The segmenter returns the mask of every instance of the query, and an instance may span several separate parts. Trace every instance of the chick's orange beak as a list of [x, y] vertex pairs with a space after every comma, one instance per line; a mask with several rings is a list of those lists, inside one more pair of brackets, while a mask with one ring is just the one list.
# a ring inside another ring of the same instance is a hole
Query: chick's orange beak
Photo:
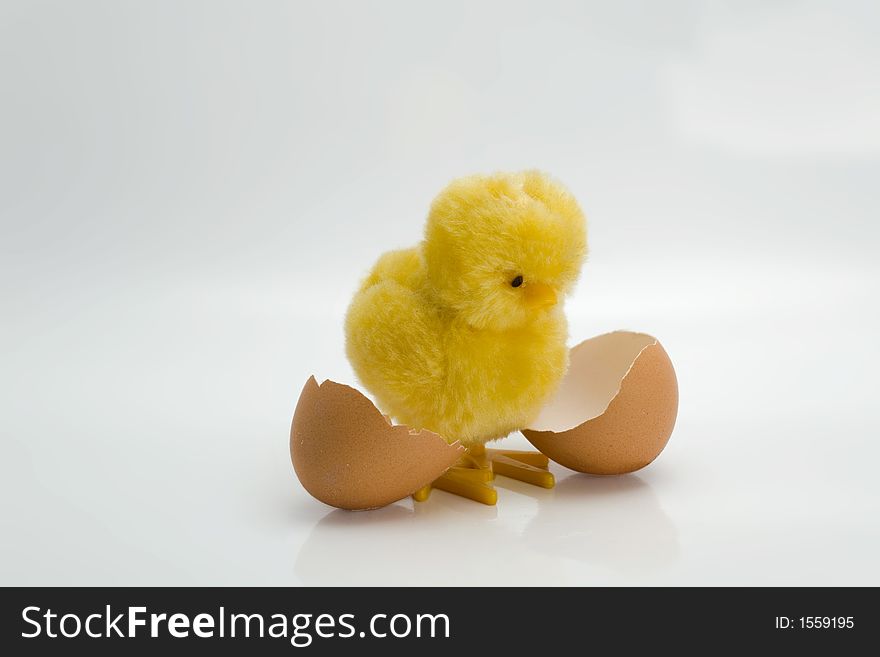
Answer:
[[551, 286], [538, 282], [526, 284], [523, 291], [525, 296], [526, 302], [529, 307], [536, 310], [554, 306], [557, 302], [557, 295], [555, 290]]

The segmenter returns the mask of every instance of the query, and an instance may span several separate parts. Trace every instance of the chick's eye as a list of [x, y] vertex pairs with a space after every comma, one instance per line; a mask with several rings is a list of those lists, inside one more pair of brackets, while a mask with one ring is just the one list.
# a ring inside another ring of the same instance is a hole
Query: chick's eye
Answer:
[[511, 282], [512, 287], [516, 288], [521, 286], [523, 283], [523, 278], [521, 275], [517, 275]]

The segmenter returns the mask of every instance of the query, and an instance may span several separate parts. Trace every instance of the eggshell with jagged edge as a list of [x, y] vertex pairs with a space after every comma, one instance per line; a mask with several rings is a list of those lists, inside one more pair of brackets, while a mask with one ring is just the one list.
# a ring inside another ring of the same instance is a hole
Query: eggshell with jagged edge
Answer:
[[404, 498], [436, 479], [458, 460], [465, 450], [458, 442], [450, 444], [439, 435], [426, 430], [416, 431], [404, 425], [392, 425], [368, 398], [353, 388], [328, 380], [319, 384], [312, 375], [304, 386], [293, 417], [290, 435], [290, 450], [293, 466], [301, 483], [312, 496], [329, 505], [343, 509], [358, 510], [378, 508]]
[[546, 456], [564, 466], [580, 472], [600, 475], [621, 474], [636, 471], [651, 463], [666, 446], [675, 424], [678, 406], [678, 387], [675, 372], [667, 353], [656, 338], [640, 333], [617, 331], [586, 340], [572, 349], [569, 369], [553, 399], [544, 407], [530, 428], [522, 431], [526, 438]]

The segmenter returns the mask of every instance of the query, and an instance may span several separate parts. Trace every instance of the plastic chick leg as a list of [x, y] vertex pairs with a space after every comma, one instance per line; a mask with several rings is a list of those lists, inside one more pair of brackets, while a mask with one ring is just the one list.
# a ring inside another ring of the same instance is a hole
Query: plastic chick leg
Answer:
[[433, 487], [489, 505], [495, 505], [497, 501], [497, 493], [492, 482], [497, 474], [549, 489], [555, 487], [555, 478], [548, 468], [549, 458], [538, 452], [512, 450], [488, 449], [481, 445], [469, 448], [468, 453], [463, 457], [441, 477], [413, 494], [413, 499], [418, 502], [427, 500]]

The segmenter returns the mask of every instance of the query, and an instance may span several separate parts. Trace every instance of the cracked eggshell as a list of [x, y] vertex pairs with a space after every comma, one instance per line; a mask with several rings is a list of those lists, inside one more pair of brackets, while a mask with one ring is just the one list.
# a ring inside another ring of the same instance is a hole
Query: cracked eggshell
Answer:
[[522, 431], [528, 440], [545, 455], [564, 466], [585, 473], [605, 475], [633, 472], [651, 463], [665, 447], [674, 427], [678, 406], [678, 386], [672, 363], [657, 339], [649, 335], [625, 331], [617, 331], [584, 341], [571, 350], [570, 367], [555, 397], [543, 409], [531, 427]]
[[391, 425], [370, 400], [353, 388], [326, 379], [320, 386], [312, 375], [307, 381], [300, 396], [292, 421], [290, 436], [290, 449], [293, 466], [301, 483], [312, 496], [331, 506], [352, 510], [379, 508], [404, 498], [436, 479], [458, 460], [465, 450], [458, 442], [450, 444], [439, 435], [426, 430], [416, 431], [404, 425]]

